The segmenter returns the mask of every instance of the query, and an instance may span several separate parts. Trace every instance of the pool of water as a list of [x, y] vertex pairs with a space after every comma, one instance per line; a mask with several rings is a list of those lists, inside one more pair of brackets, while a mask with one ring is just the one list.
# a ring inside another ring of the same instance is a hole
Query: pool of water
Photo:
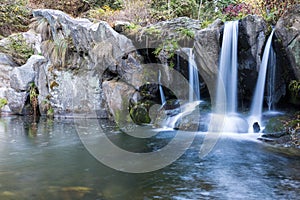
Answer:
[[[174, 199], [182, 200], [187, 199], [298, 199], [300, 192], [300, 159], [299, 154], [291, 153], [268, 146], [247, 135], [223, 134], [211, 152], [205, 158], [199, 158], [199, 150], [204, 139], [205, 133], [197, 133], [193, 143], [183, 156], [165, 168], [151, 172], [134, 174], [117, 171], [102, 164], [90, 154], [81, 141], [73, 120], [67, 119], [57, 119], [53, 120], [41, 119], [35, 124], [21, 117], [12, 116], [0, 118], [0, 199], [45, 199], [49, 200], [99, 199]], [[117, 131], [107, 122], [90, 119], [88, 130], [96, 137], [99, 123], [104, 126], [109, 137], [115, 144], [132, 151], [138, 151], [143, 152], [154, 151], [168, 143], [174, 136], [173, 131], [161, 132], [149, 140], [133, 138], [123, 133]]]

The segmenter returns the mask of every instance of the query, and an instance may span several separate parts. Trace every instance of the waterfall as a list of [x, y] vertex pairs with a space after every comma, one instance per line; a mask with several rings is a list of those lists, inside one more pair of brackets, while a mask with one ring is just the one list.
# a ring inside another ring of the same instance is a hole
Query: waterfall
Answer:
[[216, 109], [217, 113], [223, 112], [219, 108], [224, 105], [226, 113], [236, 113], [237, 109], [237, 76], [238, 64], [237, 60], [238, 32], [238, 21], [231, 21], [225, 23], [223, 38], [222, 47], [220, 57], [219, 69], [217, 90]]
[[268, 67], [267, 86], [268, 90], [267, 91], [267, 98], [266, 98], [268, 106], [268, 111], [271, 111], [271, 109], [274, 109], [274, 105], [273, 105], [275, 97], [275, 93], [276, 77], [276, 54], [271, 44], [270, 48], [270, 52], [268, 62]]
[[161, 72], [159, 69], [158, 76], [159, 90], [160, 92], [161, 102], [162, 105], [163, 107], [166, 102], [166, 100], [163, 90], [161, 83]]
[[[199, 81], [198, 71], [196, 66], [197, 66], [195, 62], [194, 55], [191, 47], [189, 50], [188, 58], [188, 62], [189, 78], [189, 86], [190, 84], [189, 91], [189, 102], [198, 101], [200, 100], [200, 96]], [[194, 95], [195, 93], [195, 98], [197, 99], [194, 99]]]
[[[183, 48], [183, 51], [185, 51], [188, 57], [188, 61], [189, 83], [189, 101], [180, 106], [180, 109], [169, 110], [167, 111], [166, 112], [167, 117], [164, 119], [161, 125], [165, 128], [175, 128], [177, 123], [179, 119], [186, 116], [190, 114], [197, 109], [197, 106], [201, 103], [200, 98], [200, 93], [199, 78], [197, 66], [195, 61], [194, 56], [192, 49], [193, 48]], [[161, 78], [161, 73], [159, 70], [159, 78], [158, 76], [160, 94], [161, 98], [162, 105], [164, 105], [165, 101], [165, 97], [163, 91], [160, 80]], [[180, 59], [179, 55], [177, 55], [177, 66], [176, 64], [177, 69], [180, 69], [179, 59]]]
[[274, 33], [274, 30], [273, 30], [268, 39], [264, 50], [262, 61], [260, 68], [257, 82], [255, 92], [254, 97], [252, 101], [251, 112], [251, 114], [250, 119], [251, 117], [250, 125], [254, 124], [253, 123], [253, 122], [257, 122], [260, 123], [261, 121], [261, 119], [263, 104], [264, 93], [265, 85], [267, 70], [269, 57], [271, 49], [272, 38]]
[[219, 71], [217, 83], [217, 90], [215, 110], [211, 117], [211, 124], [213, 124], [209, 126], [209, 131], [216, 132], [225, 132], [244, 133], [248, 132], [248, 125], [247, 121], [238, 115], [237, 110], [237, 85], [238, 63], [238, 21], [231, 21], [225, 23], [222, 45], [220, 56]]

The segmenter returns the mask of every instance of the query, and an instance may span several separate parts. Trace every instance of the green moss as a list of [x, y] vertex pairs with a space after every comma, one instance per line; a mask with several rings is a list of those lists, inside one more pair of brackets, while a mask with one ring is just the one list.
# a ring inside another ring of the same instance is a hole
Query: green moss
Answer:
[[269, 120], [266, 126], [264, 131], [267, 133], [281, 132], [285, 130], [284, 125], [284, 121], [280, 118], [273, 118]]
[[143, 105], [137, 105], [133, 107], [130, 111], [130, 115], [133, 121], [137, 124], [149, 124], [151, 121], [151, 119], [147, 110]]
[[22, 34], [18, 34], [9, 37], [9, 43], [8, 45], [4, 47], [0, 47], [0, 52], [2, 52], [10, 55], [17, 64], [21, 65], [25, 64], [28, 59], [34, 54], [34, 51], [32, 47], [28, 45], [26, 41], [23, 37]]

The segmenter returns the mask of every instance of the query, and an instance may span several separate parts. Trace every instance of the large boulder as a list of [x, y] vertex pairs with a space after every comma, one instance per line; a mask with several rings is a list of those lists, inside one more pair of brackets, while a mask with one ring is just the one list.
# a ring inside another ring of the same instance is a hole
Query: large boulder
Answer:
[[275, 28], [275, 34], [276, 36], [279, 40], [280, 41], [283, 48], [281, 48], [285, 51], [283, 55], [286, 55], [288, 59], [288, 64], [294, 75], [296, 79], [300, 80], [300, 5], [298, 4], [291, 9], [282, 16], [278, 21]]
[[26, 91], [28, 88], [30, 83], [34, 82], [36, 74], [36, 71], [33, 69], [37, 68], [46, 62], [46, 59], [42, 56], [37, 55], [33, 55], [28, 59], [27, 63], [20, 67], [15, 67], [10, 73], [10, 86], [17, 91]]
[[[38, 76], [37, 83], [41, 95], [40, 102], [48, 98], [56, 115], [71, 114], [86, 116], [96, 116], [93, 114], [97, 113], [99, 117], [107, 117], [107, 112], [103, 109], [108, 102], [104, 102], [102, 89], [100, 87], [104, 74], [109, 68], [111, 72], [120, 60], [134, 49], [131, 41], [123, 35], [117, 33], [105, 22], [101, 21], [97, 23], [93, 23], [87, 19], [75, 19], [60, 11], [45, 9], [33, 11], [33, 16], [39, 20], [46, 20], [48, 26], [51, 32], [45, 35], [41, 32], [43, 40], [42, 49], [42, 53], [48, 55], [49, 61], [44, 67], [38, 70]], [[63, 41], [64, 39], [73, 48], [69, 49], [66, 65], [57, 67], [54, 60], [47, 50], [47, 41]]]
[[197, 32], [195, 40], [195, 57], [199, 71], [203, 78], [209, 90], [211, 101], [215, 103], [216, 87], [218, 72], [219, 57], [220, 47], [220, 36], [221, 28], [223, 24], [221, 20], [217, 20], [208, 27], [198, 32]]

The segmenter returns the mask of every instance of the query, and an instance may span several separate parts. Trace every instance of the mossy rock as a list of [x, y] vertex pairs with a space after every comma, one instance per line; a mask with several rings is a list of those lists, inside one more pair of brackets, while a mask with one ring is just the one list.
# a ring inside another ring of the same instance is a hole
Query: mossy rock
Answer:
[[151, 121], [151, 117], [150, 119], [149, 113], [145, 107], [141, 105], [137, 105], [132, 108], [131, 107], [130, 114], [130, 115], [133, 121], [137, 124], [149, 124]]
[[264, 131], [264, 133], [273, 133], [284, 132], [285, 130], [284, 122], [283, 122], [281, 118], [271, 118], [266, 125]]

